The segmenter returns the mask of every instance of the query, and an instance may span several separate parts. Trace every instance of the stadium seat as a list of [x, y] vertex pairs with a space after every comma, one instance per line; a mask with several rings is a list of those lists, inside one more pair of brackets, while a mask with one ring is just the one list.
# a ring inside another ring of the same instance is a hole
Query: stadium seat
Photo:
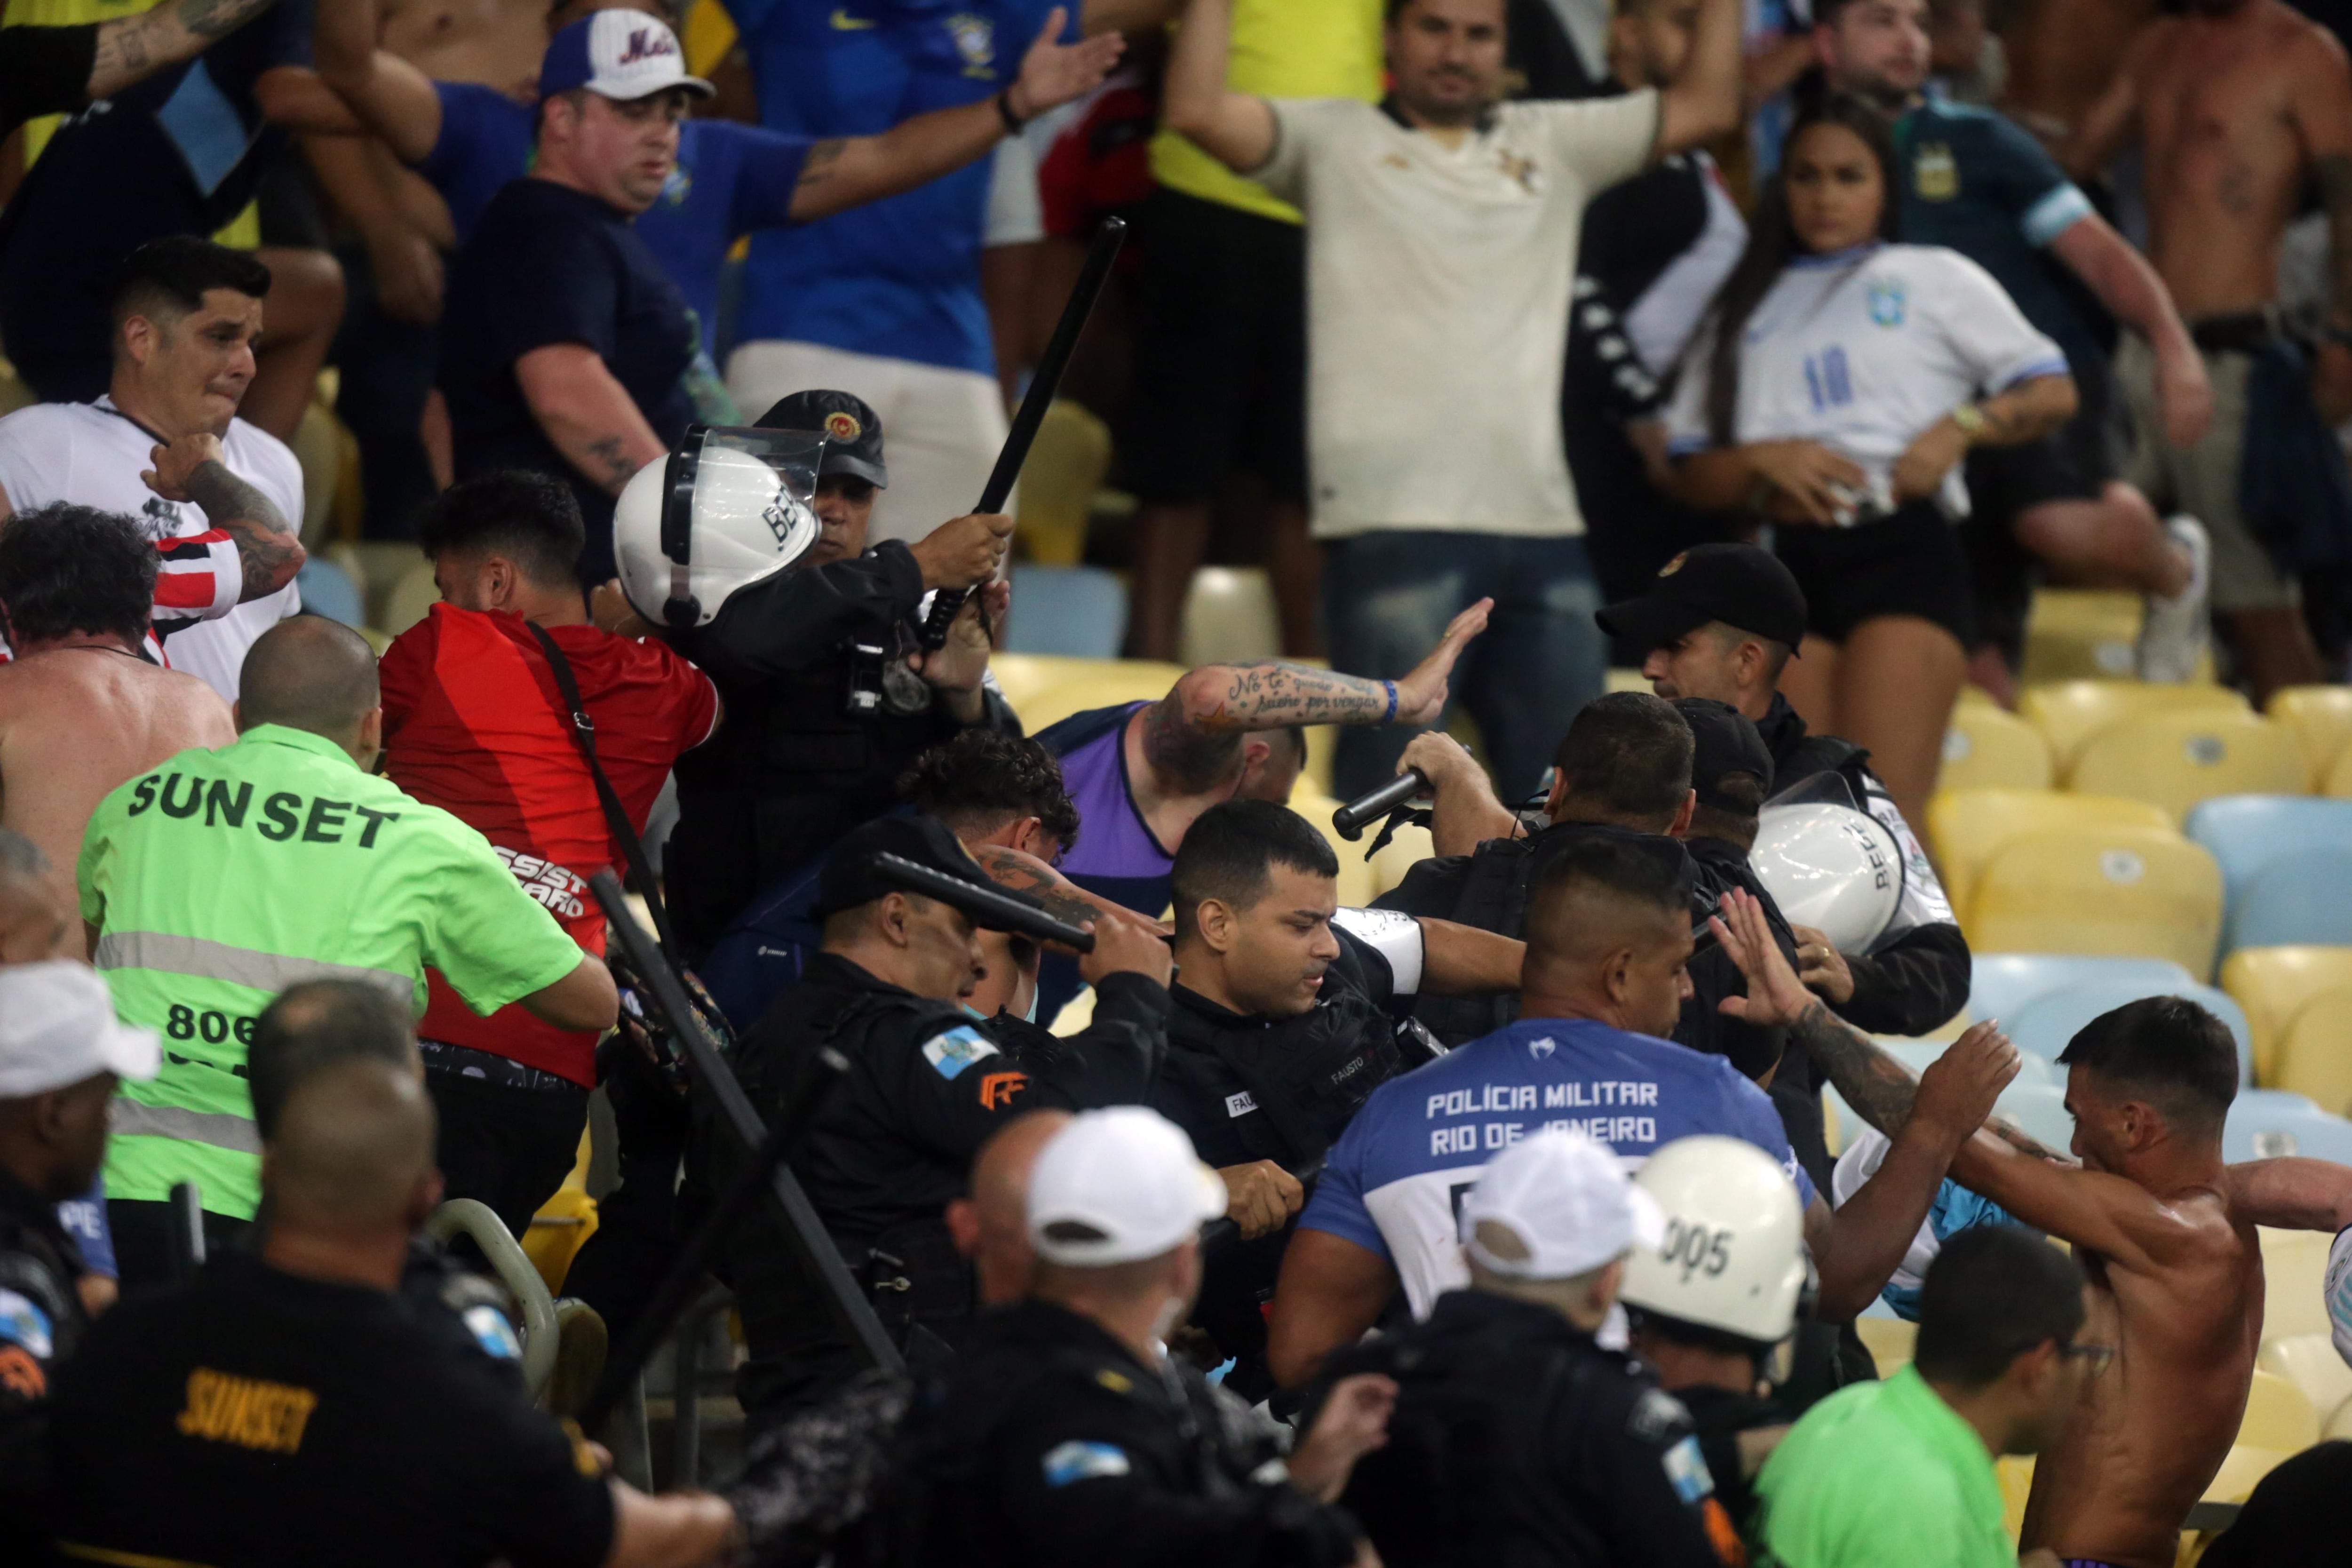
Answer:
[[2342, 842], [2315, 846], [2287, 858], [2275, 860], [2260, 871], [2225, 913], [2223, 953], [2239, 947], [2262, 948], [2289, 945], [2352, 945], [2352, 848]]
[[1115, 658], [1125, 636], [1128, 614], [1127, 589], [1116, 574], [1100, 568], [1082, 566], [1014, 565], [1012, 574], [1012, 598], [1003, 644], [1008, 651], [1107, 659]]
[[2347, 738], [2352, 738], [2352, 687], [2326, 685], [2284, 688], [2272, 694], [2263, 710], [2266, 716], [2294, 731], [2309, 765], [2311, 788], [2321, 788], [2335, 760], [2343, 753]]
[[2199, 977], [2211, 973], [2222, 908], [2221, 878], [2209, 853], [2170, 832], [2144, 827], [2042, 829], [2017, 836], [1997, 850], [1978, 879], [1961, 922], [1971, 945], [1989, 952], [2066, 953], [2168, 958]]
[[2218, 1015], [2233, 1034], [2241, 1060], [2241, 1082], [2252, 1082], [2252, 1052], [2251, 1033], [2242, 1012], [2228, 994], [2202, 984], [2158, 989], [2127, 981], [2078, 984], [2043, 994], [2006, 1021], [2005, 1031], [2020, 1048], [2053, 1061], [2076, 1033], [2094, 1019], [2119, 1006], [2151, 995], [2174, 994], [2195, 1000]]
[[2323, 1232], [2263, 1228], [2258, 1233], [2265, 1279], [2265, 1308], [2261, 1337], [2265, 1343], [2313, 1336], [2326, 1338], [2331, 1328], [2325, 1307], [2325, 1275], [2332, 1238]]
[[2054, 772], [2048, 743], [2032, 725], [1990, 703], [1957, 705], [1949, 719], [1943, 744], [1939, 784], [1944, 789], [1999, 788], [2019, 790], [2046, 790], [2054, 784]]
[[[1429, 828], [1409, 824], [1399, 828], [1390, 844], [1374, 855], [1370, 862], [1376, 898], [1399, 885], [1412, 865], [1433, 855], [1434, 848]], [[1359, 857], [1379, 829], [1369, 829], [1363, 845], [1357, 847]]]
[[2230, 1163], [2292, 1156], [2352, 1163], [2352, 1121], [2326, 1112], [2306, 1097], [2284, 1089], [2243, 1089], [2230, 1109], [2224, 1129], [2224, 1156]]
[[303, 609], [355, 628], [365, 623], [365, 606], [360, 591], [348, 574], [333, 561], [317, 554], [307, 558], [297, 577]]
[[2078, 984], [2129, 984], [2144, 987], [2147, 995], [2177, 992], [2198, 984], [2193, 974], [2168, 960], [2030, 953], [1978, 953], [1974, 957], [1968, 1012], [1972, 1019], [2014, 1020], [2027, 1005], [2047, 994]]
[[1377, 893], [1373, 869], [1363, 858], [1365, 842], [1351, 844], [1339, 837], [1330, 819], [1339, 804], [1314, 790], [1304, 779], [1294, 791], [1289, 803], [1291, 808], [1314, 825], [1334, 849], [1339, 862], [1338, 901], [1341, 907], [1361, 907], [1370, 904]]
[[[2287, 1451], [2239, 1444], [2229, 1449], [2212, 1480], [2208, 1485], [2200, 1501], [2210, 1503], [2243, 1505], [2262, 1479], [2293, 1455]], [[2193, 1563], [2194, 1557], [2176, 1560]]]
[[2224, 687], [2198, 685], [2176, 686], [2111, 680], [2072, 680], [2029, 688], [2020, 696], [2019, 714], [2038, 728], [2052, 748], [2053, 763], [2062, 780], [2066, 776], [2084, 742], [2098, 731], [2126, 719], [2150, 712], [2184, 710], [2251, 711], [2244, 697]]
[[2329, 797], [2338, 799], [2352, 798], [2352, 746], [2348, 746], [2339, 752], [2331, 764], [2321, 793]]
[[1855, 1330], [1871, 1354], [1882, 1379], [1891, 1375], [1912, 1360], [1917, 1334], [1917, 1324], [1896, 1318], [1865, 1314], [1853, 1320]]
[[591, 1133], [583, 1129], [577, 1149], [575, 1163], [558, 1189], [536, 1212], [520, 1241], [523, 1251], [552, 1296], [561, 1296], [562, 1283], [578, 1251], [598, 1226], [598, 1206], [585, 1192], [592, 1152]]
[[[1952, 1039], [1924, 1039], [1895, 1037], [1875, 1037], [1874, 1041], [1883, 1049], [1916, 1073], [1922, 1073], [1949, 1048]], [[2023, 1055], [2019, 1076], [2011, 1087], [2055, 1085], [2058, 1079], [2046, 1060], [2028, 1053]]]
[[1636, 668], [1612, 665], [1606, 670], [1604, 683], [1605, 692], [1633, 692], [1647, 693], [1652, 690], [1651, 683]]
[[1003, 697], [1019, 711], [1036, 696], [1056, 685], [1064, 684], [1118, 667], [1118, 661], [1110, 662], [1069, 658], [1047, 655], [1023, 655], [998, 651], [992, 656], [989, 670]]
[[1281, 656], [1280, 628], [1270, 581], [1263, 569], [1212, 566], [1196, 570], [1182, 605], [1179, 659], [1189, 667], [1219, 662], [1275, 658]]
[[1026, 561], [1048, 567], [1076, 568], [1083, 559], [1094, 498], [1108, 470], [1112, 457], [1112, 437], [1105, 422], [1078, 404], [1058, 399], [1048, 407], [1024, 467], [1015, 496], [1016, 537]]
[[2016, 1542], [2021, 1532], [2023, 1519], [2031, 1491], [2035, 1462], [2032, 1456], [2001, 1456], [1996, 1461], [1996, 1470], [2004, 1503], [2004, 1528], [2011, 1541]]
[[2297, 795], [2243, 794], [2206, 800], [2187, 814], [2184, 834], [2210, 851], [2223, 873], [2225, 897], [2223, 949], [2299, 941], [2326, 942], [2345, 938], [2282, 938], [2265, 942], [2233, 940], [2233, 928], [2250, 886], [2264, 869], [2284, 859], [2300, 861], [2317, 846], [2352, 846], [2352, 803]]
[[[2003, 1090], [1995, 1102], [1995, 1114], [2014, 1122], [2020, 1130], [2049, 1149], [2061, 1152], [2069, 1150], [2074, 1131], [2074, 1119], [2065, 1107], [2065, 1091], [2061, 1082], [2030, 1082], [2026, 1071], [2021, 1071], [2019, 1078]], [[2030, 1054], [2020, 1051], [2029, 1062], [2034, 1059]]]
[[2139, 595], [2126, 592], [2043, 588], [2034, 594], [2024, 635], [2022, 678], [2029, 685], [2079, 679], [2129, 679], [2136, 671], [2136, 645], [2145, 610]]
[[1033, 736], [1050, 725], [1080, 711], [1129, 702], [1160, 700], [1185, 672], [1182, 667], [1149, 661], [1064, 660], [1065, 676], [1013, 704], [1026, 732]]
[[307, 549], [314, 550], [331, 542], [332, 534], [330, 520], [339, 479], [342, 453], [336, 417], [328, 405], [313, 401], [306, 405], [289, 446], [300, 469], [304, 500], [303, 516], [296, 521], [298, 535]]
[[2120, 795], [2162, 805], [2179, 822], [2197, 805], [2215, 796], [2252, 794], [2294, 795], [2305, 788], [2305, 772], [2302, 754], [2292, 732], [2250, 713], [2212, 710], [2151, 713], [2116, 722], [2084, 740], [2067, 775], [2067, 787], [2079, 793]]
[[2322, 1427], [2352, 1398], [2352, 1371], [2336, 1351], [2330, 1334], [2293, 1335], [2263, 1343], [2257, 1366], [2261, 1371], [2281, 1378], [2301, 1390], [2311, 1403]]
[[2257, 1369], [2252, 1375], [2247, 1405], [2237, 1438], [2237, 1446], [2271, 1449], [2288, 1456], [2298, 1452], [2318, 1441], [2321, 1422], [2310, 1398], [2291, 1381], [2274, 1373]]
[[2037, 829], [2066, 829], [2108, 826], [2143, 826], [2169, 832], [2173, 824], [2162, 808], [2144, 801], [2110, 796], [2061, 793], [2045, 788], [1950, 787], [1948, 771], [1946, 785], [1930, 799], [1928, 826], [1941, 879], [1955, 910], [1966, 912], [1979, 872], [2000, 846], [2021, 832]]
[[410, 563], [393, 584], [384, 596], [381, 614], [373, 623], [395, 637], [425, 618], [433, 605], [441, 598], [434, 579], [433, 563], [412, 555]]
[[2248, 1018], [2255, 1053], [2256, 1082], [2273, 1086], [2277, 1049], [2290, 1024], [2313, 997], [2339, 987], [2352, 987], [2352, 948], [2296, 945], [2238, 949], [2223, 959], [2220, 985], [2240, 1003]]

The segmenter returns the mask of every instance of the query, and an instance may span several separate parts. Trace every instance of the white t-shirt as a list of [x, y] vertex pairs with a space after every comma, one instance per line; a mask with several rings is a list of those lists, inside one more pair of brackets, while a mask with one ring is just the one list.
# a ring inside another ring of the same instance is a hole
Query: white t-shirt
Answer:
[[[269, 626], [300, 609], [299, 591], [293, 585], [243, 605], [240, 557], [230, 536], [214, 529], [194, 502], [169, 503], [148, 489], [140, 475], [150, 468], [155, 437], [101, 396], [95, 404], [37, 404], [0, 418], [0, 489], [18, 514], [60, 500], [129, 515], [156, 542], [162, 556], [152, 627], [171, 667], [197, 675], [228, 700], [235, 701], [244, 654]], [[229, 472], [262, 491], [290, 526], [299, 527], [305, 491], [299, 464], [287, 446], [256, 426], [236, 418], [221, 441]]]
[[1528, 536], [1571, 536], [1584, 531], [1562, 449], [1559, 408], [1570, 302], [1582, 216], [1588, 199], [1643, 168], [1657, 139], [1659, 96], [1648, 89], [1602, 100], [1505, 103], [1455, 147], [1400, 124], [1379, 107], [1348, 100], [1270, 100], [1279, 132], [1274, 156], [1251, 176], [1307, 214], [1309, 331], [1308, 416], [1315, 535], [1328, 540], [1379, 530], [1438, 530]]
[[[1801, 258], [1790, 265], [1751, 314], [1743, 337], [1732, 436], [1737, 444], [1801, 438], [1816, 441], [1860, 465], [1879, 507], [1893, 510], [1891, 468], [1914, 439], [1960, 404], [2036, 377], [2067, 374], [2067, 363], [2057, 343], [2032, 327], [1989, 272], [1957, 252], [1938, 247], [1875, 244], [1832, 255]], [[1706, 414], [1712, 329], [1696, 342], [1668, 414], [1671, 450], [1680, 455], [1711, 447]], [[1937, 503], [1953, 518], [1968, 514], [1968, 497], [1957, 465], [1947, 478]]]

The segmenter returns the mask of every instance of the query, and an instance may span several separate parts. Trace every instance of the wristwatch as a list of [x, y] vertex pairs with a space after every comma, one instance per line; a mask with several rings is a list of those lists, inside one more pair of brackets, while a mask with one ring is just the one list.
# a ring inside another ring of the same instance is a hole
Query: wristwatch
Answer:
[[1950, 410], [1949, 417], [1970, 445], [1975, 444], [1988, 427], [1988, 421], [1982, 408], [1976, 403], [1964, 403]]

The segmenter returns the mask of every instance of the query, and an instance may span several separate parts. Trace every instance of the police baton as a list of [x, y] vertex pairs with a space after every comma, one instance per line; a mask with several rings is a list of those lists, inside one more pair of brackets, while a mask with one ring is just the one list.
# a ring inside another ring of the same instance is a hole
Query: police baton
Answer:
[[1431, 787], [1425, 774], [1416, 768], [1408, 770], [1378, 788], [1340, 806], [1332, 814], [1333, 827], [1349, 842], [1360, 841], [1368, 824], [1404, 805]]
[[[1129, 226], [1123, 219], [1110, 216], [1098, 228], [1085, 264], [1055, 331], [1034, 372], [1028, 388], [974, 511], [982, 514], [1000, 512], [1007, 502], [1095, 303], [1107, 282]], [[938, 590], [920, 634], [926, 648], [943, 647], [951, 625], [971, 590]]]
[[[670, 1021], [692, 1064], [695, 1083], [713, 1096], [721, 1117], [746, 1155], [755, 1161], [769, 1141], [768, 1129], [689, 1005], [682, 983], [656, 943], [629, 912], [619, 881], [608, 868], [592, 877], [590, 886], [632, 963], [654, 991], [654, 1002]], [[768, 1208], [799, 1262], [824, 1289], [837, 1321], [873, 1364], [892, 1375], [904, 1374], [904, 1359], [877, 1317], [790, 1168], [778, 1159], [764, 1165]], [[808, 1104], [815, 1096], [805, 1092], [794, 1095], [794, 1106]]]
[[1094, 934], [1053, 917], [1030, 901], [929, 868], [886, 851], [872, 856], [871, 869], [905, 889], [950, 905], [982, 925], [1089, 954], [1097, 944]]
[[[1204, 1224], [1200, 1231], [1199, 1245], [1203, 1250], [1223, 1246], [1241, 1238], [1239, 1224], [1229, 1217], [1221, 1216]], [[1291, 1173], [1303, 1188], [1311, 1188], [1322, 1173], [1326, 1162], [1324, 1157], [1318, 1156]]]
[[207, 1251], [200, 1186], [191, 1180], [175, 1184], [169, 1189], [167, 1213], [170, 1278], [174, 1284], [191, 1280], [206, 1266]]

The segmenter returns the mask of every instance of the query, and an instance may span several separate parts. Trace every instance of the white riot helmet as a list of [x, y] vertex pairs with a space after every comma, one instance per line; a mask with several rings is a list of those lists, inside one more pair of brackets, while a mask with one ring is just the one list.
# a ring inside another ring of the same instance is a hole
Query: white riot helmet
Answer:
[[1752, 1143], [1728, 1137], [1708, 1135], [1682, 1138], [1656, 1151], [1633, 1180], [1663, 1211], [1666, 1226], [1662, 1246], [1636, 1247], [1628, 1257], [1620, 1295], [1626, 1306], [1769, 1346], [1786, 1339], [1794, 1330], [1810, 1275], [1798, 1190], [1780, 1163]]
[[801, 432], [694, 426], [667, 459], [641, 468], [621, 494], [614, 511], [614, 546], [622, 590], [637, 614], [656, 625], [681, 630], [709, 624], [735, 591], [788, 569], [806, 555], [820, 537], [821, 527], [810, 505], [825, 438]]
[[1819, 929], [1840, 952], [1866, 952], [1894, 917], [1903, 897], [1904, 857], [1891, 831], [1869, 814], [1841, 805], [1767, 805], [1759, 815], [1759, 831], [1748, 858], [1788, 922]]

